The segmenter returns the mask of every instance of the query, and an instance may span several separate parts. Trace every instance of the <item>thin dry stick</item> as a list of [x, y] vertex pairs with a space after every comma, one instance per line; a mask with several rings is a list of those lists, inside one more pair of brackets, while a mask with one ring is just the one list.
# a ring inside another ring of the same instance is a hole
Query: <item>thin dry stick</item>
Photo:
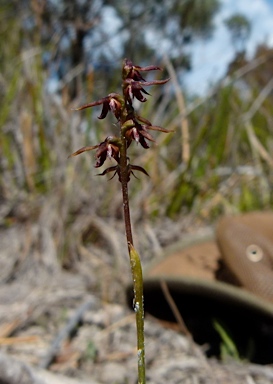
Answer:
[[190, 342], [192, 342], [193, 341], [192, 336], [185, 323], [178, 309], [176, 304], [173, 299], [171, 295], [168, 287], [165, 281], [161, 279], [160, 283], [162, 291], [166, 300], [169, 305], [178, 324], [181, 332], [189, 338]]
[[164, 296], [169, 305], [182, 332], [188, 339], [192, 350], [200, 360], [203, 364], [204, 367], [208, 373], [211, 379], [211, 383], [214, 384], [215, 382], [214, 378], [212, 376], [212, 372], [210, 367], [205, 357], [199, 349], [199, 348], [195, 346], [193, 338], [184, 321], [181, 314], [178, 309], [176, 304], [172, 297], [168, 287], [165, 281], [163, 279], [160, 283]]
[[183, 113], [176, 116], [173, 120], [171, 124], [172, 126], [176, 126], [179, 122], [182, 117], [188, 116], [195, 110], [215, 95], [216, 95], [219, 89], [226, 87], [234, 83], [245, 75], [269, 60], [269, 56], [263, 55], [256, 59], [239, 69], [231, 76], [227, 76], [221, 83], [218, 87], [213, 88], [211, 92], [210, 92], [204, 97], [199, 98], [188, 105]]
[[183, 162], [187, 165], [190, 158], [190, 154], [189, 131], [188, 121], [186, 115], [186, 109], [184, 97], [180, 86], [174, 69], [172, 64], [167, 56], [165, 56], [164, 59], [168, 71], [172, 80], [173, 86], [174, 84], [175, 93], [179, 110], [180, 112], [181, 125], [182, 145], [182, 162]]
[[259, 140], [257, 136], [254, 131], [252, 124], [248, 121], [246, 123], [245, 121], [246, 130], [248, 137], [252, 147], [252, 150], [257, 153], [259, 153], [260, 157], [265, 161], [266, 161], [269, 166], [273, 167], [273, 159], [270, 155], [266, 150]]
[[70, 318], [66, 325], [61, 330], [53, 341], [46, 355], [42, 360], [39, 365], [40, 368], [48, 368], [48, 367], [54, 359], [59, 351], [62, 343], [66, 339], [67, 339], [72, 332], [77, 326], [81, 320], [85, 312], [96, 305], [96, 301], [92, 298], [91, 298], [80, 306], [76, 311], [74, 315]]
[[120, 328], [124, 327], [129, 325], [135, 321], [135, 316], [134, 314], [130, 314], [115, 322], [102, 330], [97, 334], [96, 338], [99, 339], [106, 336]]
[[242, 118], [245, 125], [247, 134], [252, 147], [253, 151], [259, 154], [262, 159], [267, 162], [269, 166], [273, 167], [273, 159], [268, 152], [264, 147], [260, 141], [255, 133], [252, 125], [250, 121], [251, 119], [261, 106], [264, 101], [268, 96], [271, 92], [273, 88], [273, 79], [271, 79], [262, 90], [252, 104], [248, 111], [244, 114]]
[[271, 79], [261, 91], [257, 97], [252, 104], [248, 111], [248, 112], [243, 115], [243, 120], [247, 121], [248, 119], [249, 121], [258, 110], [261, 106], [264, 101], [269, 95], [271, 92], [273, 88], [273, 79]]

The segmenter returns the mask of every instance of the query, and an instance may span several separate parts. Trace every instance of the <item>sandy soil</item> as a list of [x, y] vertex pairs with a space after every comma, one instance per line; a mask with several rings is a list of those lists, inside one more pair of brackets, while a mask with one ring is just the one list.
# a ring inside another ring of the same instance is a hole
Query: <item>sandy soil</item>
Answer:
[[[75, 238], [82, 241], [76, 241], [74, 261], [61, 267], [54, 233], [49, 220], [31, 223], [16, 221], [8, 227], [2, 227], [0, 234], [0, 342], [1, 346], [0, 361], [0, 381], [9, 384], [16, 383], [16, 368], [22, 378], [22, 365], [27, 379], [21, 383], [75, 383], [136, 383], [136, 343], [134, 314], [126, 304], [125, 290], [130, 280], [130, 272], [123, 237], [123, 224], [119, 222], [103, 222], [99, 217], [86, 220], [78, 232], [75, 226]], [[229, 360], [222, 362], [205, 356], [206, 345], [198, 346], [192, 342], [191, 338], [162, 322], [147, 315], [145, 324], [146, 340], [147, 383], [177, 383], [262, 384], [273, 383], [273, 368], [239, 361]], [[181, 233], [193, 232], [193, 228], [201, 227], [201, 223], [195, 223], [190, 219], [186, 219], [166, 236], [166, 227], [173, 225], [169, 220], [154, 228], [146, 223], [136, 226], [136, 245], [143, 255], [144, 267], [148, 266], [152, 259], [162, 257], [165, 245], [169, 245], [181, 238]], [[208, 272], [216, 263], [201, 257], [202, 270]], [[88, 240], [88, 231], [95, 230], [99, 235], [94, 243]], [[7, 374], [8, 367], [13, 367], [13, 371]]]

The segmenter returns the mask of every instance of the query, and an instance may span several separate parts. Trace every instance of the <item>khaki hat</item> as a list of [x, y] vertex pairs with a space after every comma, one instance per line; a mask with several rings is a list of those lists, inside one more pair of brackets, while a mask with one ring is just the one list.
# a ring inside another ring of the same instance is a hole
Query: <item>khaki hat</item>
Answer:
[[[273, 303], [270, 293], [273, 288], [273, 277], [271, 287], [270, 274], [273, 276], [273, 213], [269, 212], [254, 212], [247, 214], [231, 217], [224, 217], [217, 224], [216, 231], [208, 230], [200, 234], [189, 236], [179, 243], [167, 249], [163, 257], [152, 262], [144, 272], [144, 300], [145, 312], [165, 322], [176, 322], [174, 312], [164, 292], [162, 283], [165, 283], [172, 298], [194, 340], [201, 345], [206, 345], [207, 355], [220, 356], [222, 339], [214, 324], [219, 324], [225, 331], [236, 346], [241, 357], [257, 363], [273, 363]], [[232, 253], [233, 264], [237, 257], [245, 258], [245, 265], [238, 259], [239, 273], [230, 267], [229, 257], [224, 252]], [[132, 306], [132, 286], [127, 290], [128, 304]], [[267, 282], [264, 288], [263, 268], [268, 269]], [[247, 287], [242, 285], [250, 267], [250, 274]], [[255, 272], [258, 268], [260, 274], [257, 278], [259, 285], [255, 280]], [[262, 287], [257, 293], [253, 287], [257, 286]], [[265, 296], [260, 295], [265, 290]]]

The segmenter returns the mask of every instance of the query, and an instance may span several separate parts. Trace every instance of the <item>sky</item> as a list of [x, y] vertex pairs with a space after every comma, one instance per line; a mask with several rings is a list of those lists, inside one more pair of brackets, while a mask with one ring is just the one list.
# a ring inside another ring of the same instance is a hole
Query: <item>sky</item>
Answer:
[[[230, 34], [224, 23], [225, 20], [236, 13], [240, 13], [246, 16], [252, 25], [251, 34], [246, 47], [248, 59], [252, 57], [255, 51], [255, 47], [260, 43], [266, 43], [270, 46], [273, 46], [273, 0], [221, 0], [221, 9], [215, 17], [215, 30], [212, 39], [207, 41], [201, 40], [197, 41], [189, 47], [192, 57], [192, 70], [184, 75], [183, 82], [189, 94], [204, 96], [209, 90], [210, 85], [223, 77], [226, 71], [227, 66], [234, 57], [235, 52], [231, 40]], [[115, 32], [119, 27], [120, 23], [111, 7], [106, 7], [105, 10], [102, 25], [102, 30], [111, 25], [112, 37], [109, 41], [108, 45], [109, 53], [114, 56], [113, 48], [118, 51], [118, 42], [120, 37], [115, 37]], [[47, 86], [48, 90], [54, 92], [58, 86], [58, 79], [52, 75], [47, 82]], [[163, 54], [164, 47], [161, 43], [161, 49]], [[151, 36], [152, 42], [155, 36]]]
[[234, 57], [234, 49], [232, 45], [230, 35], [223, 21], [235, 13], [240, 13], [246, 16], [251, 23], [251, 35], [246, 47], [247, 57], [251, 58], [255, 51], [257, 44], [266, 42], [268, 45], [273, 46], [273, 0], [222, 0], [222, 6], [221, 10], [215, 19], [216, 28], [212, 39], [208, 41], [199, 41], [194, 44], [192, 48], [192, 70], [185, 76], [184, 83], [190, 93], [204, 95], [209, 89], [210, 84], [224, 76], [227, 65]]

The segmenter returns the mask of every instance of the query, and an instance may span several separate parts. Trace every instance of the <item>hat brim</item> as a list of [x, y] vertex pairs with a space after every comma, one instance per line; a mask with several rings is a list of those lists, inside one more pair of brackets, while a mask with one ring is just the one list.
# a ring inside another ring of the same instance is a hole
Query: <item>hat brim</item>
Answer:
[[[272, 346], [273, 342], [273, 304], [264, 300], [241, 288], [223, 282], [201, 277], [201, 274], [187, 276], [184, 270], [183, 274], [175, 273], [177, 269], [171, 267], [171, 273], [164, 274], [165, 263], [173, 256], [173, 252], [167, 252], [167, 256], [163, 258], [158, 262], [152, 264], [144, 273], [144, 296], [145, 312], [159, 319], [169, 322], [176, 322], [174, 314], [162, 288], [162, 282], [166, 283], [169, 292], [187, 327], [198, 344], [208, 344], [207, 355], [219, 356], [222, 340], [215, 328], [215, 321], [223, 327], [235, 344], [241, 356], [254, 362], [266, 364], [273, 362]], [[196, 244], [201, 247], [209, 242], [215, 251], [216, 244], [211, 234], [194, 242], [188, 241], [180, 246], [180, 254], [189, 255]], [[132, 286], [127, 289], [128, 306], [132, 304], [133, 293]]]

